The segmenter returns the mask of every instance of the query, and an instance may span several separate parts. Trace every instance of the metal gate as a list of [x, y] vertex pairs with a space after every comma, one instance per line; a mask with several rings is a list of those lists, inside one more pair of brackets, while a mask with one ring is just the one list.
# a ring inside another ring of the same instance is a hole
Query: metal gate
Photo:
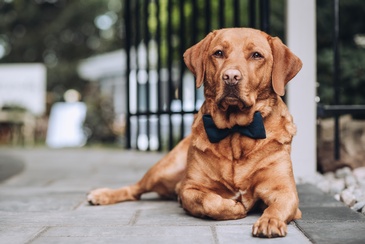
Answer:
[[207, 0], [126, 0], [124, 16], [125, 24], [125, 47], [127, 55], [127, 81], [126, 92], [127, 96], [126, 103], [127, 110], [126, 127], [126, 147], [142, 150], [165, 150], [170, 149], [185, 136], [189, 133], [193, 118], [203, 101], [202, 89], [196, 90], [193, 76], [186, 68], [182, 58], [184, 51], [189, 47], [196, 43], [212, 30], [227, 27], [238, 27], [249, 26], [269, 32], [269, 0], [219, 0], [215, 1]]
[[333, 103], [332, 105], [318, 104], [317, 109], [317, 118], [328, 117], [333, 117], [335, 122], [334, 125], [334, 159], [339, 160], [341, 156], [340, 153], [341, 140], [340, 129], [340, 116], [345, 114], [349, 114], [353, 115], [360, 114], [365, 115], [365, 105], [342, 105], [340, 102], [340, 92], [341, 88], [340, 75], [340, 54], [339, 56], [340, 38], [339, 34], [340, 30], [339, 23], [340, 19], [339, 12], [340, 4], [340, 0], [333, 0], [332, 6], [333, 20], [332, 30], [333, 34], [333, 88], [334, 92]]

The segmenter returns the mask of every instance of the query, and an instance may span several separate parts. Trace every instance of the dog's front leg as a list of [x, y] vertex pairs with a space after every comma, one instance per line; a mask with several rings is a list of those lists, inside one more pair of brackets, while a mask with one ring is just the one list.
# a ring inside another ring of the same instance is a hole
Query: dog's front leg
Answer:
[[185, 173], [188, 149], [190, 144], [191, 137], [189, 136], [184, 139], [170, 152], [163, 158], [149, 169], [140, 181], [135, 184], [117, 189], [104, 188], [100, 188], [92, 191], [88, 194], [87, 198], [90, 204], [95, 205], [100, 205], [113, 204], [118, 202], [138, 200], [143, 193], [152, 192], [157, 192], [161, 197], [168, 198], [176, 197], [175, 189], [177, 184], [181, 181]]
[[224, 198], [217, 194], [213, 192], [202, 190], [204, 191], [198, 190], [195, 186], [187, 187], [183, 186], [180, 192], [180, 198], [183, 208], [190, 214], [197, 217], [207, 217], [219, 220], [223, 220], [244, 218], [247, 214], [247, 211], [242, 203], [235, 200], [231, 199]]
[[127, 186], [120, 188], [116, 189], [104, 188], [99, 188], [92, 191], [88, 194], [87, 198], [88, 202], [92, 205], [104, 205], [118, 203], [116, 202], [129, 201], [138, 200], [140, 195], [136, 194], [136, 192], [139, 192], [139, 188], [137, 184], [135, 185]]
[[295, 185], [293, 186], [284, 185], [280, 186], [276, 185], [275, 187], [267, 190], [267, 194], [260, 194], [260, 197], [265, 203], [268, 207], [264, 211], [262, 215], [253, 226], [252, 231], [253, 236], [260, 237], [282, 237], [286, 236], [287, 232], [287, 224], [294, 219], [297, 219], [301, 217], [301, 213], [298, 207], [298, 199], [295, 187]]

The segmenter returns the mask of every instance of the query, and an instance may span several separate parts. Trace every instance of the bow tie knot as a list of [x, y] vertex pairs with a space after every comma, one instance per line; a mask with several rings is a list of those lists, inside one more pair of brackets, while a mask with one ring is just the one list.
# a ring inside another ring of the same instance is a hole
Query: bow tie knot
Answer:
[[212, 115], [203, 115], [203, 121], [205, 130], [207, 134], [208, 138], [211, 143], [216, 143], [225, 138], [229, 135], [235, 133], [239, 133], [254, 139], [266, 139], [266, 134], [265, 130], [262, 116], [260, 112], [255, 112], [254, 117], [252, 123], [246, 126], [242, 126], [236, 125], [231, 128], [221, 129], [217, 128], [211, 116]]

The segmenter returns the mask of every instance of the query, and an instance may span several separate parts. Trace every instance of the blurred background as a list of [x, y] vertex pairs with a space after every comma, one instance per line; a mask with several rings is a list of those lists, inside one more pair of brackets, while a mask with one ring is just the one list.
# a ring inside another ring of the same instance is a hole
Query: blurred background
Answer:
[[[286, 41], [286, 0], [218, 0], [214, 1], [198, 0], [78, 0], [0, 0], [0, 146], [47, 146], [52, 148], [92, 146], [97, 145], [144, 150], [168, 150], [190, 131], [193, 115], [199, 108], [203, 100], [202, 89], [196, 90], [193, 76], [186, 68], [182, 60], [182, 53], [212, 30], [224, 27], [252, 27], [261, 29]], [[324, 171], [331, 170], [325, 160], [336, 160], [340, 163], [360, 165], [364, 162], [365, 127], [363, 122], [365, 97], [365, 0], [317, 0], [316, 5], [316, 34], [317, 54], [317, 93], [316, 100], [318, 104], [317, 145], [319, 162], [325, 162], [319, 168]], [[335, 105], [348, 105], [349, 110], [339, 110]], [[340, 132], [336, 139], [335, 130]]]

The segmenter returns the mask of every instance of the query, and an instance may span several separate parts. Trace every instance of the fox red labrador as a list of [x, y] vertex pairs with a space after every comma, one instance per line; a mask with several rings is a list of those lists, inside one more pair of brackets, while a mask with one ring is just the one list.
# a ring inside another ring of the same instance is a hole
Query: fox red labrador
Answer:
[[301, 212], [298, 208], [298, 196], [294, 179], [290, 154], [292, 139], [296, 132], [292, 117], [281, 98], [285, 92], [285, 85], [298, 73], [302, 66], [301, 60], [296, 56], [277, 38], [258, 30], [246, 28], [231, 28], [214, 31], [184, 53], [184, 61], [196, 78], [196, 87], [204, 86], [205, 101], [193, 122], [191, 134], [180, 142], [176, 147], [150, 169], [138, 183], [118, 189], [101, 188], [91, 191], [87, 197], [90, 204], [97, 205], [111, 204], [131, 200], [138, 200], [143, 193], [154, 191], [162, 197], [172, 198], [177, 196], [183, 208], [193, 216], [223, 220], [244, 218], [259, 200], [266, 207], [262, 215], [253, 226], [252, 231], [253, 236], [264, 237], [281, 237], [286, 235], [288, 222], [301, 217]]

